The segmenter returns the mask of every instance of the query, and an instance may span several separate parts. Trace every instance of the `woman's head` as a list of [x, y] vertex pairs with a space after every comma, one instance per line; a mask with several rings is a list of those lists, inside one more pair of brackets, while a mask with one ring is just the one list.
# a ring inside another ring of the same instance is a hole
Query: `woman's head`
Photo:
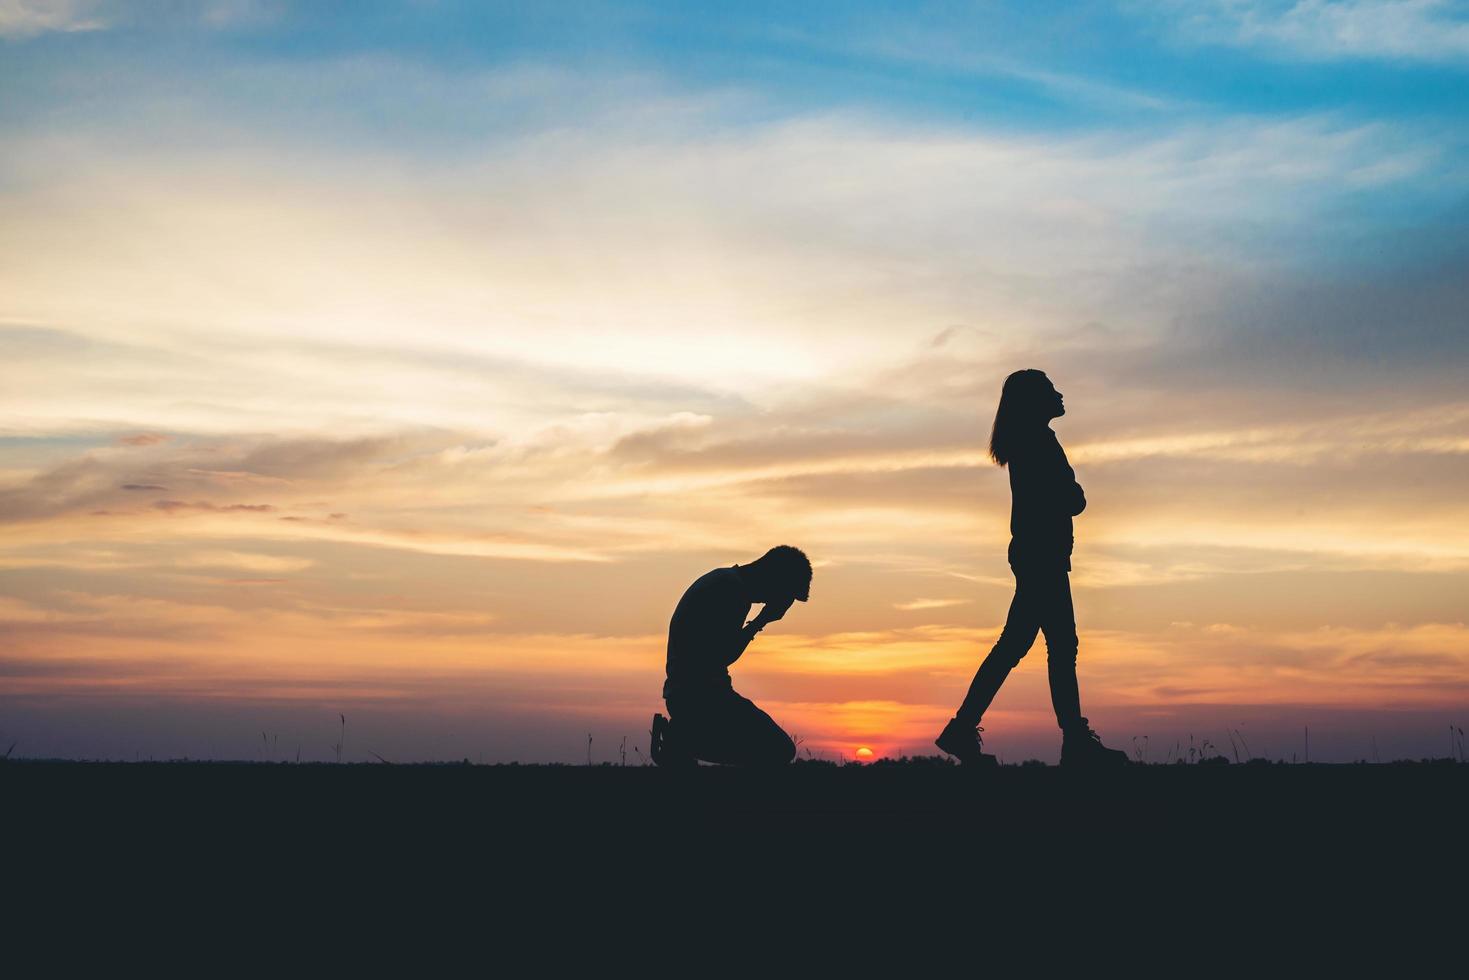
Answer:
[[1005, 380], [995, 418], [990, 441], [990, 455], [998, 465], [1004, 466], [1009, 462], [1017, 448], [1034, 435], [1052, 419], [1065, 414], [1062, 396], [1043, 372], [1035, 369], [1024, 369], [1012, 373]]

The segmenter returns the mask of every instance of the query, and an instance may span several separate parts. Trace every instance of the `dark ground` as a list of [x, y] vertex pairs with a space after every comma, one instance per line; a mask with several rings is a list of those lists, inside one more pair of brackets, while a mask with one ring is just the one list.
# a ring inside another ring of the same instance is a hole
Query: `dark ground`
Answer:
[[837, 922], [841, 928], [892, 930], [904, 922], [993, 930], [1003, 915], [1104, 917], [1118, 929], [1299, 930], [1316, 921], [1349, 932], [1359, 921], [1380, 937], [1389, 919], [1435, 933], [1464, 926], [1469, 764], [1148, 766], [1095, 775], [1027, 765], [978, 774], [947, 765], [795, 766], [770, 772], [603, 767], [8, 762], [0, 765], [0, 792], [11, 856], [8, 890], [69, 910], [124, 907], [146, 894], [162, 894], [172, 915], [214, 910], [226, 920], [302, 921], [340, 913], [390, 929], [406, 914], [423, 913], [501, 930], [532, 924], [620, 923], [637, 935], [655, 935], [688, 918], [736, 937], [759, 923]]

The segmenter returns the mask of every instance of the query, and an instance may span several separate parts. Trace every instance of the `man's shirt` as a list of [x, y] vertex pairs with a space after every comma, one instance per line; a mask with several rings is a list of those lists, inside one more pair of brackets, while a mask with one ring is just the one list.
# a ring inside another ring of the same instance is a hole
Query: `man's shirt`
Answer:
[[673, 689], [685, 691], [729, 686], [728, 668], [742, 654], [749, 641], [744, 628], [751, 606], [751, 600], [736, 565], [710, 571], [695, 581], [682, 596], [670, 620], [667, 650], [665, 699]]

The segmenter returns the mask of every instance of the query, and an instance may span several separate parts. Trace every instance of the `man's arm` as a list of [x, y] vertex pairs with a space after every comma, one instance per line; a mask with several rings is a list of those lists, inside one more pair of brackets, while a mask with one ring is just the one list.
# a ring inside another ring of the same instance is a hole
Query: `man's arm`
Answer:
[[758, 633], [767, 625], [782, 618], [794, 602], [794, 598], [782, 601], [766, 603], [758, 614], [739, 631], [735, 646], [724, 666], [730, 665], [739, 658]]
[[757, 617], [740, 629], [735, 642], [725, 661], [726, 667], [738, 660], [748, 646], [764, 625]]

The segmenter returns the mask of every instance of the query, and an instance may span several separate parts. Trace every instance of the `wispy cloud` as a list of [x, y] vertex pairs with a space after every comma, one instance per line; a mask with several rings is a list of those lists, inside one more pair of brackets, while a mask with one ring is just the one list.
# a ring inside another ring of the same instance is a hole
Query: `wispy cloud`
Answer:
[[181, 22], [215, 30], [236, 29], [266, 25], [276, 22], [285, 12], [287, 0], [206, 0], [185, 4], [132, 3], [127, 0], [0, 0], [0, 38], [24, 39], [51, 32], [64, 33], [105, 30], [120, 26], [156, 26], [161, 22]]
[[779, 40], [816, 51], [866, 59], [878, 64], [897, 65], [929, 72], [939, 72], [974, 80], [1001, 80], [1021, 82], [1058, 99], [1113, 109], [1156, 111], [1184, 109], [1185, 101], [1162, 93], [1085, 74], [1045, 67], [1004, 52], [1003, 45], [994, 41], [1003, 30], [976, 25], [968, 29], [935, 29], [934, 24], [907, 15], [891, 19], [868, 18], [861, 30], [848, 32], [824, 30], [820, 33], [779, 32]]
[[100, 30], [108, 27], [108, 21], [102, 14], [103, 3], [98, 0], [0, 0], [0, 38], [22, 39], [50, 32], [75, 32]]
[[[1140, 325], [1167, 322], [1163, 308], [1209, 264], [1228, 271], [1274, 263], [1310, 222], [1327, 220], [1342, 197], [1442, 178], [1440, 137], [1339, 118], [1227, 119], [1153, 130], [1050, 136], [979, 131], [848, 113], [725, 125], [717, 113], [653, 132], [630, 130], [618, 113], [568, 132], [501, 134], [474, 159], [436, 168], [431, 180], [410, 160], [365, 169], [328, 150], [311, 167], [283, 173], [269, 153], [225, 145], [175, 173], [171, 160], [102, 137], [68, 161], [19, 145], [14, 166], [53, 189], [5, 204], [6, 318], [42, 325], [84, 323], [94, 346], [72, 352], [70, 373], [88, 376], [88, 395], [67, 399], [72, 411], [129, 424], [202, 426], [220, 401], [274, 425], [280, 402], [256, 394], [270, 381], [285, 381], [315, 401], [355, 406], [386, 390], [424, 422], [423, 406], [458, 399], [456, 426], [486, 405], [480, 385], [438, 383], [454, 358], [474, 357], [501, 387], [496, 408], [522, 411], [531, 395], [504, 366], [529, 363], [580, 374], [574, 398], [611, 394], [586, 383], [594, 376], [641, 375], [725, 392], [822, 377], [830, 367], [878, 363], [944, 324], [982, 321], [1005, 333], [1054, 331], [1057, 320], [1134, 318]], [[395, 338], [402, 323], [414, 323], [414, 356], [375, 359], [366, 340]], [[128, 344], [140, 368], [169, 387], [126, 385], [106, 373], [129, 369]], [[321, 371], [310, 344], [332, 359], [357, 346], [348, 371]], [[148, 251], [128, 247], [140, 224], [154, 229]], [[589, 323], [602, 331], [595, 351], [575, 341]], [[166, 356], [145, 354], [148, 338], [167, 339]], [[229, 254], [230, 275], [220, 280], [213, 263]], [[313, 172], [338, 172], [325, 193]], [[30, 405], [44, 404], [44, 391], [26, 390]]]
[[1169, 0], [1160, 5], [1183, 35], [1197, 41], [1254, 47], [1310, 59], [1365, 58], [1415, 60], [1469, 64], [1469, 8], [1457, 0], [1227, 0], [1180, 3]]
[[236, 568], [255, 572], [276, 573], [300, 571], [311, 567], [316, 563], [311, 559], [299, 557], [227, 551], [209, 551], [197, 553], [181, 560], [179, 564], [184, 567], [223, 568]]
[[967, 604], [973, 600], [959, 598], [920, 598], [894, 604], [894, 608], [903, 611], [920, 611], [938, 609]]

